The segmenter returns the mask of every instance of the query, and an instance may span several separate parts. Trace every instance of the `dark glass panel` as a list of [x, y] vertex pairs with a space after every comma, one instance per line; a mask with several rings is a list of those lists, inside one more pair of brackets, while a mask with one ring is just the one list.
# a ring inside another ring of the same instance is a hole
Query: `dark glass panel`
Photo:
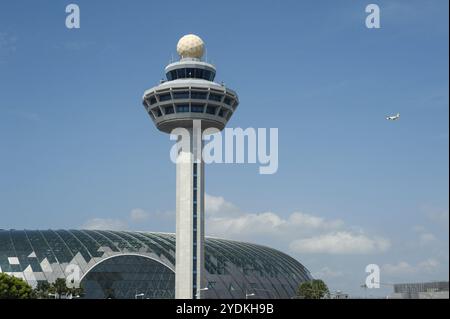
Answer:
[[206, 99], [207, 97], [207, 92], [203, 92], [193, 91], [191, 93], [191, 98], [194, 99]]
[[152, 105], [156, 103], [157, 102], [155, 96], [151, 96], [148, 100], [150, 105]]
[[182, 78], [186, 78], [186, 69], [182, 68], [184, 69], [178, 69], [176, 70], [177, 74], [177, 78], [179, 79]]
[[12, 266], [9, 264], [8, 257], [16, 257], [15, 251], [11, 241], [10, 235], [10, 231], [4, 230], [0, 230], [0, 266], [3, 272], [9, 272], [14, 271]]
[[79, 251], [75, 247], [72, 251], [64, 240], [64, 239], [55, 232], [51, 230], [47, 231], [43, 231], [42, 234], [45, 238], [46, 241], [50, 247], [56, 258], [59, 263], [70, 262], [75, 255]]
[[178, 113], [189, 112], [189, 105], [187, 104], [181, 104], [183, 105], [178, 105], [176, 106], [176, 110]]
[[15, 253], [14, 257], [15, 256], [19, 259], [20, 265], [20, 267], [23, 271], [29, 264], [28, 256], [33, 252], [33, 250], [29, 243], [28, 239], [25, 232], [23, 231], [11, 230], [10, 233], [11, 239], [14, 247]]
[[196, 70], [195, 68], [195, 78], [199, 79], [203, 79], [204, 74], [204, 70], [202, 69], [197, 68]]
[[179, 91], [174, 91], [173, 94], [174, 99], [189, 99], [189, 91], [185, 91], [177, 92]]
[[208, 105], [206, 109], [206, 113], [210, 114], [215, 115], [217, 108], [218, 107], [214, 106]]
[[191, 112], [199, 113], [203, 113], [204, 107], [204, 105], [198, 104], [192, 104], [191, 107]]
[[160, 102], [164, 101], [171, 100], [171, 96], [170, 93], [167, 93], [159, 95], [159, 101], [162, 101]]
[[208, 70], [204, 70], [203, 75], [203, 79], [210, 81], [212, 81], [212, 77], [211, 76], [212, 72]]
[[49, 246], [42, 233], [47, 233], [44, 231], [45, 232], [35, 231], [26, 231], [29, 240], [31, 245], [32, 246], [35, 253], [39, 262], [42, 262], [46, 257], [49, 263], [54, 263], [57, 261], [54, 254]]
[[83, 232], [93, 239], [94, 240], [102, 247], [109, 247], [112, 251], [116, 252], [120, 251], [119, 250], [115, 244], [114, 246], [114, 243], [106, 237], [104, 236], [100, 233], [96, 231], [90, 230], [84, 230]]
[[70, 231], [81, 243], [88, 251], [91, 256], [96, 257], [101, 257], [103, 254], [103, 252], [99, 251], [100, 245], [94, 240], [83, 232], [79, 230], [74, 230]]
[[174, 109], [172, 105], [168, 106], [166, 106], [164, 107], [164, 111], [166, 115], [168, 114], [172, 114], [174, 113]]
[[[73, 256], [77, 255], [77, 253], [80, 253], [83, 257], [86, 262], [90, 261], [92, 257], [89, 253], [85, 247], [76, 236], [72, 233], [68, 231], [64, 230], [59, 230], [54, 232], [63, 240], [66, 245], [68, 249], [70, 249]], [[61, 262], [60, 259], [59, 262]]]
[[222, 95], [214, 93], [210, 93], [209, 99], [215, 101], [219, 101], [219, 103], [222, 99]]
[[194, 78], [195, 76], [195, 69], [191, 68], [187, 68], [186, 71], [186, 78]]
[[156, 114], [157, 117], [163, 116], [162, 115], [161, 111], [159, 107], [155, 107], [157, 108], [152, 109]]

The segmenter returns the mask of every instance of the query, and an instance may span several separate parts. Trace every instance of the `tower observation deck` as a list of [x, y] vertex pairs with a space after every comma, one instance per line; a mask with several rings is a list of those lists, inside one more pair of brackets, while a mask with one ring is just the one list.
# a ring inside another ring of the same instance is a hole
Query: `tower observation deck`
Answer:
[[[145, 91], [143, 98], [143, 105], [158, 129], [163, 132], [170, 133], [177, 128], [185, 128], [190, 134], [189, 149], [182, 149], [178, 154], [176, 169], [176, 252], [175, 275], [175, 297], [179, 299], [193, 299], [200, 298], [205, 287], [204, 264], [204, 197], [205, 191], [204, 164], [202, 159], [195, 155], [198, 151], [203, 149], [202, 131], [209, 128], [223, 129], [237, 108], [239, 101], [236, 92], [214, 81], [216, 73], [216, 69], [213, 65], [201, 60], [204, 52], [204, 42], [197, 35], [189, 34], [182, 37], [177, 44], [177, 51], [181, 59], [166, 66], [165, 71], [167, 79], [156, 86]], [[200, 132], [193, 127], [194, 120], [201, 120]]]

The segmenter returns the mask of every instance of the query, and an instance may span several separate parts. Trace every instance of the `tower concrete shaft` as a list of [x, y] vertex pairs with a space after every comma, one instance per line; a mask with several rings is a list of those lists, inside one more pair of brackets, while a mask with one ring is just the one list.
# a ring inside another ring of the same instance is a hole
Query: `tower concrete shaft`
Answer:
[[[204, 43], [198, 36], [190, 34], [181, 38], [177, 46], [177, 51], [181, 59], [166, 66], [165, 71], [167, 80], [162, 80], [160, 84], [145, 91], [143, 98], [143, 104], [153, 122], [160, 131], [172, 134], [176, 130], [181, 128], [190, 132], [189, 147], [184, 147], [178, 154], [176, 169], [176, 263], [175, 297], [181, 299], [202, 298], [202, 292], [207, 295], [206, 289], [204, 259], [204, 196], [205, 191], [204, 164], [201, 157], [202, 143], [202, 130], [213, 128], [219, 131], [223, 129], [238, 107], [239, 101], [237, 93], [224, 85], [215, 82], [216, 68], [211, 64], [201, 60], [204, 50]], [[199, 130], [194, 122], [202, 122]]]
[[205, 192], [204, 165], [201, 155], [203, 144], [201, 136], [201, 130], [189, 129], [189, 144], [188, 149], [181, 149], [178, 154], [176, 169], [176, 250], [175, 297], [178, 299], [194, 299], [201, 298], [201, 289], [205, 286], [204, 273], [204, 197]]

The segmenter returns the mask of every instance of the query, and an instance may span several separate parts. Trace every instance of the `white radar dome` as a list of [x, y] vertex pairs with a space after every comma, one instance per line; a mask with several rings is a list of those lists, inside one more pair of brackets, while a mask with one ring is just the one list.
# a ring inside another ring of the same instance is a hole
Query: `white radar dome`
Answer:
[[195, 58], [199, 59], [203, 56], [204, 50], [204, 43], [202, 39], [196, 35], [192, 34], [189, 34], [182, 37], [178, 42], [177, 47], [177, 51], [181, 58]]

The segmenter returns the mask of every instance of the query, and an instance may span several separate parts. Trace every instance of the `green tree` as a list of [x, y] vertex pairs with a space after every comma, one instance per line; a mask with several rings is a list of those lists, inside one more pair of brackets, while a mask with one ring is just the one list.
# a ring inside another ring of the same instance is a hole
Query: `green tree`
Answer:
[[70, 295], [73, 298], [78, 298], [83, 295], [84, 291], [82, 287], [68, 287], [66, 281], [62, 278], [56, 280], [53, 284], [49, 284], [47, 281], [39, 281], [35, 290], [35, 294], [37, 298], [42, 299], [57, 298], [61, 299], [63, 297], [68, 298]]
[[22, 279], [11, 276], [4, 273], [0, 273], [0, 299], [30, 299], [36, 297], [32, 288], [27, 282]]
[[114, 289], [110, 288], [107, 288], [105, 292], [105, 295], [106, 299], [115, 299], [115, 296]]
[[35, 289], [35, 294], [38, 299], [48, 299], [51, 292], [51, 285], [46, 281], [39, 281], [36, 288]]
[[307, 282], [303, 282], [299, 287], [297, 292], [297, 296], [304, 299], [321, 299], [328, 295], [329, 295], [329, 290], [327, 286], [322, 280], [318, 279], [317, 279], [312, 280]]
[[67, 295], [69, 293], [69, 289], [67, 286], [66, 280], [63, 278], [57, 278], [55, 282], [52, 285], [50, 290], [52, 290], [57, 296], [60, 300], [63, 295]]
[[73, 296], [71, 297], [74, 298], [79, 298], [84, 295], [84, 290], [81, 286], [77, 288], [76, 287], [70, 288], [68, 288], [68, 294]]

